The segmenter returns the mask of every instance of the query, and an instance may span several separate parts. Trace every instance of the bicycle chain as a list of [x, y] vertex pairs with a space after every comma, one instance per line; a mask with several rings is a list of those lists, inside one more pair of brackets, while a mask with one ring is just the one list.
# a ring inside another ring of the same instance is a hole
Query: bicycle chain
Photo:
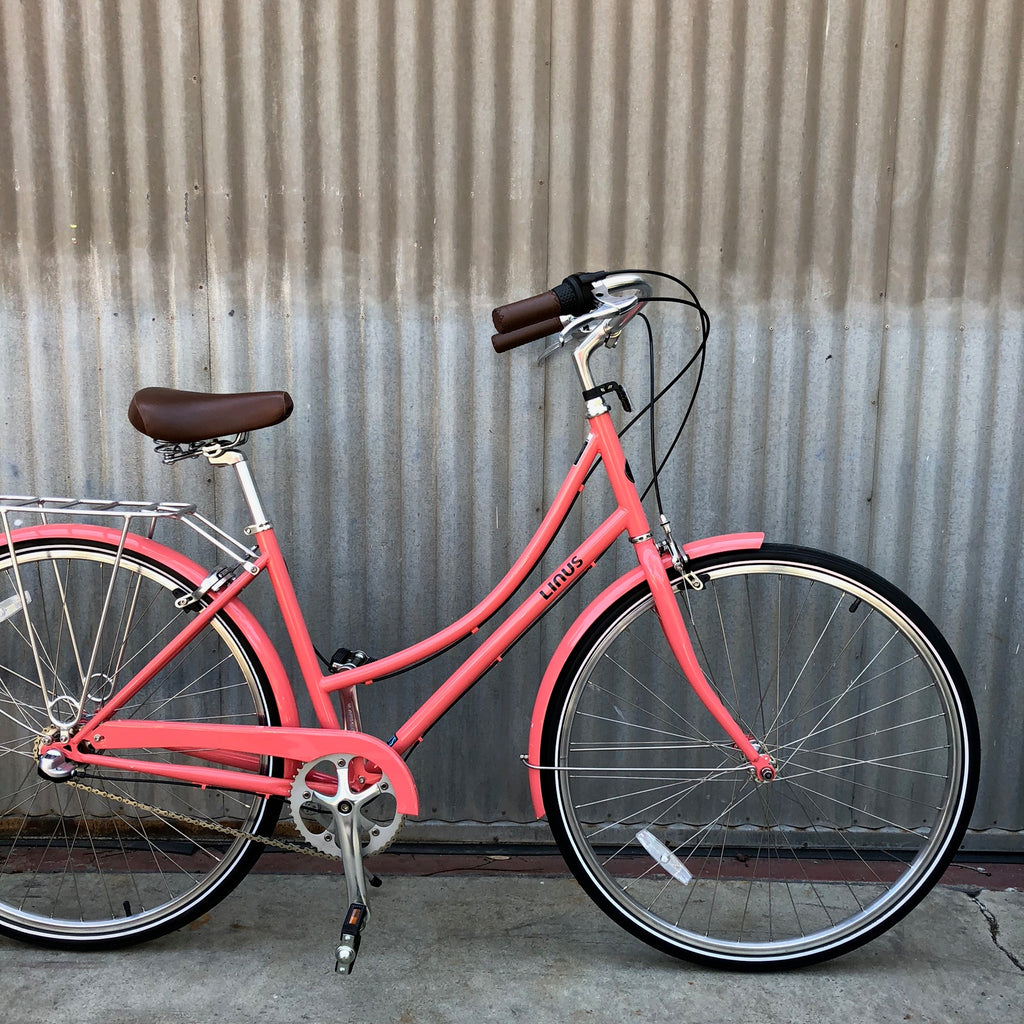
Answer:
[[[170, 819], [204, 829], [208, 829], [237, 838], [256, 842], [286, 851], [334, 861], [338, 860], [340, 856], [320, 851], [305, 843], [301, 844], [293, 843], [271, 837], [261, 836], [215, 822], [196, 819], [180, 813], [153, 806], [129, 797], [118, 796], [72, 779], [65, 779], [64, 784], [80, 790], [148, 812], [162, 818]], [[390, 844], [389, 842], [376, 853], [384, 852]]]

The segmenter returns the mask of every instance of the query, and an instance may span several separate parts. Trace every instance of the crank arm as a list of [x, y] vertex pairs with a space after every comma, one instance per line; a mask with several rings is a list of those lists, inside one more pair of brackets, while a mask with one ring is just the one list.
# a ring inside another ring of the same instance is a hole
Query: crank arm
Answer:
[[331, 808], [339, 850], [342, 859], [349, 903], [367, 906], [365, 871], [362, 858], [362, 851], [358, 827], [359, 817], [356, 802], [349, 800], [341, 800]]

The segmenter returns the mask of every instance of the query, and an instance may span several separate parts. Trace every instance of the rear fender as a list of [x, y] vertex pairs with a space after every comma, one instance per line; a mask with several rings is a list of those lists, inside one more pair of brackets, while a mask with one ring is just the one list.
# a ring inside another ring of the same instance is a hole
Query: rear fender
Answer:
[[[224, 612], [246, 637], [257, 659], [264, 669], [275, 697], [282, 726], [299, 726], [299, 715], [291, 684], [276, 650], [260, 624], [242, 602], [236, 599], [225, 607]], [[61, 523], [22, 528], [12, 531], [11, 538], [15, 544], [28, 541], [74, 539], [88, 540], [118, 546], [121, 539], [121, 531], [105, 527], [75, 523]], [[209, 572], [176, 551], [150, 539], [129, 532], [125, 539], [125, 550], [168, 567], [196, 586], [200, 585]], [[0, 548], [7, 546], [7, 538], [0, 533]]]
[[[531, 718], [527, 762], [528, 766], [540, 766], [542, 729], [554, 687], [572, 651], [590, 628], [608, 608], [645, 579], [643, 568], [639, 566], [614, 582], [592, 601], [576, 620], [561, 640], [547, 667], [538, 692]], [[684, 545], [683, 551], [688, 558], [695, 559], [722, 552], [760, 549], [764, 540], [764, 533], [737, 533], [701, 539]], [[538, 818], [545, 816], [539, 772], [536, 767], [529, 767], [530, 789], [534, 810]], [[672, 568], [672, 557], [666, 553], [661, 560], [666, 569]]]

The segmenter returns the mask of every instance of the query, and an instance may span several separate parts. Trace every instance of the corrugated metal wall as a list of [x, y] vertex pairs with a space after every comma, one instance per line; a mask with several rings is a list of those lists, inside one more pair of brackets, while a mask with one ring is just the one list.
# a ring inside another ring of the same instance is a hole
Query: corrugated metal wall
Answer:
[[[1024, 830], [1022, 720], [1020, 649], [1024, 624], [1021, 403], [1024, 355], [1023, 5], [1011, 0], [965, 5], [927, 0], [570, 3], [559, 0], [418, 3], [0, 2], [0, 366], [4, 385], [0, 491], [190, 498], [231, 521], [239, 509], [232, 493], [194, 463], [164, 470], [123, 418], [133, 390], [155, 382], [206, 390], [288, 387], [297, 405], [290, 423], [255, 440], [255, 466], [276, 514], [317, 642], [386, 651], [430, 632], [480, 598], [520, 549], [582, 440], [572, 370], [564, 357], [539, 367], [527, 351], [498, 359], [487, 345], [491, 305], [542, 289], [572, 270], [632, 264], [679, 271], [694, 285], [714, 318], [709, 367], [687, 449], [665, 485], [683, 536], [762, 527], [773, 537], [824, 546], [873, 565], [911, 592], [947, 631], [973, 683], [983, 723], [987, 767], [975, 823], [979, 829]], [[451, 823], [419, 834], [477, 838], [498, 831], [465, 823], [527, 821], [525, 775], [516, 761], [543, 661], [573, 610], [566, 604], [453, 712], [416, 757], [427, 817]], [[368, 724], [385, 730], [434, 684], [451, 659], [432, 663], [410, 683], [371, 687], [363, 703]], [[694, 336], [675, 333], [659, 354], [666, 367]], [[601, 512], [601, 497], [589, 495], [574, 534]], [[503, 835], [541, 835], [525, 825]]]

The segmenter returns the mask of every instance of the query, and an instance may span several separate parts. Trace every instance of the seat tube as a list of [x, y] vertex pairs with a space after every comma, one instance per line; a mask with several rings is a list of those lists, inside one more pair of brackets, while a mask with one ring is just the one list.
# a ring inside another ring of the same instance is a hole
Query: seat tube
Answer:
[[322, 677], [314, 648], [281, 551], [245, 456], [237, 450], [230, 450], [208, 457], [211, 464], [234, 466], [252, 521], [245, 533], [254, 535], [267, 560], [267, 570], [288, 633], [318, 721], [322, 728], [339, 729], [340, 724], [328, 694], [321, 686]]

